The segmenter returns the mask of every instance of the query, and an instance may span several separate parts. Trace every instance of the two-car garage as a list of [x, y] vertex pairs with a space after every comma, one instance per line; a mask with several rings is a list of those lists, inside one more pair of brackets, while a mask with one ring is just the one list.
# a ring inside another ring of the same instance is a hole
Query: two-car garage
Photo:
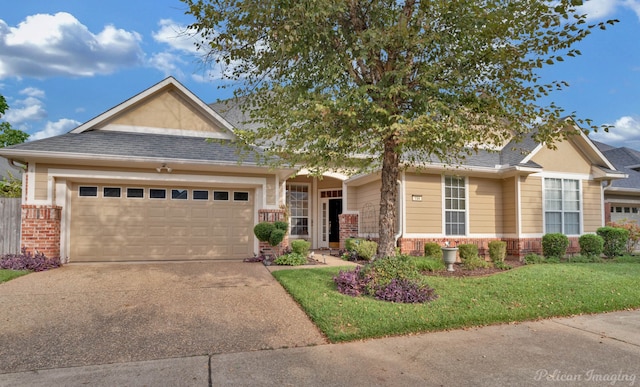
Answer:
[[119, 184], [74, 183], [70, 187], [69, 262], [127, 261], [149, 261], [235, 259], [247, 258], [253, 255], [254, 247], [252, 230], [254, 222], [254, 190], [207, 187], [155, 186], [129, 183]]

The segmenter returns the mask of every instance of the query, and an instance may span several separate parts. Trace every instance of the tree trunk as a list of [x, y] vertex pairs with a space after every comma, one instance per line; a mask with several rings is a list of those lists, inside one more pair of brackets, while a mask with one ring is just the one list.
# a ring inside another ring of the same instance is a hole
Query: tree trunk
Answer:
[[381, 257], [389, 257], [395, 255], [395, 237], [397, 218], [398, 185], [399, 171], [399, 155], [397, 151], [398, 141], [395, 136], [391, 136], [385, 140], [381, 178], [382, 182], [380, 202], [378, 256]]

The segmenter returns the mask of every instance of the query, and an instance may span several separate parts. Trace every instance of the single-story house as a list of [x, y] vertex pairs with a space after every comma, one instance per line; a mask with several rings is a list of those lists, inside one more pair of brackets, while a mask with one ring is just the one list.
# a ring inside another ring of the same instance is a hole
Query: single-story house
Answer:
[[628, 177], [626, 179], [614, 180], [605, 186], [604, 196], [605, 206], [605, 222], [620, 222], [626, 220], [640, 222], [640, 152], [636, 150], [626, 147], [615, 147], [599, 142], [593, 141], [596, 145], [618, 171], [625, 173]]
[[[318, 178], [293, 168], [272, 169], [257, 162], [253, 156], [236, 154], [234, 129], [242, 125], [240, 110], [228, 103], [207, 105], [172, 77], [168, 78], [63, 135], [0, 149], [0, 155], [28, 165], [23, 181], [22, 245], [71, 262], [165, 260], [242, 259], [257, 253], [261, 247], [251, 231], [256, 223], [287, 218], [290, 224], [289, 239], [302, 238], [310, 241], [314, 249], [344, 246], [345, 239], [354, 236], [377, 238], [380, 178], [376, 173], [349, 177], [337, 171]], [[425, 242], [477, 243], [483, 250], [490, 240], [507, 240], [509, 255], [520, 256], [530, 251], [539, 251], [542, 234], [561, 231], [569, 236], [575, 249], [578, 235], [594, 232], [605, 223], [604, 189], [611, 181], [625, 177], [583, 133], [567, 121], [565, 130], [577, 132], [552, 150], [529, 139], [520, 144], [509, 143], [497, 152], [482, 151], [454, 169], [436, 162], [403, 172], [400, 181], [398, 246], [405, 253], [421, 253]]]

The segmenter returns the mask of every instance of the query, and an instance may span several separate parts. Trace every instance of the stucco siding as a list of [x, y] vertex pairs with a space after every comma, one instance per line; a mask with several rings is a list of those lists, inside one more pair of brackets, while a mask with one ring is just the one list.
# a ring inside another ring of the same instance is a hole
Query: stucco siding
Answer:
[[538, 177], [521, 177], [520, 180], [521, 205], [522, 217], [522, 233], [529, 234], [538, 234], [543, 232], [542, 184], [542, 178]]
[[502, 200], [503, 222], [502, 232], [506, 234], [517, 234], [517, 200], [516, 179], [513, 177], [502, 180]]
[[583, 203], [583, 230], [585, 233], [590, 232], [595, 232], [598, 228], [603, 226], [602, 221], [603, 208], [601, 201], [601, 187], [600, 182], [585, 180], [582, 183], [583, 192], [582, 194], [584, 202]]
[[469, 200], [469, 204], [468, 208], [469, 214], [469, 232], [472, 234], [497, 234], [502, 233], [503, 216], [502, 201], [502, 180], [488, 179], [470, 177], [468, 180]]
[[423, 234], [442, 233], [442, 179], [441, 175], [427, 174], [406, 174], [405, 180], [406, 184], [405, 191], [406, 195], [405, 199], [406, 213], [406, 233], [421, 233]]

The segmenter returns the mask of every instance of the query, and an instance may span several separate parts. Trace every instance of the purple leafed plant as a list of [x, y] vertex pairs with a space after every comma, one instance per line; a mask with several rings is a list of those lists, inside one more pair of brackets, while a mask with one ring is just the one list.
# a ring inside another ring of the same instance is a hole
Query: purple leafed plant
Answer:
[[438, 296], [435, 292], [435, 290], [426, 285], [421, 285], [413, 281], [406, 279], [392, 279], [390, 283], [386, 286], [378, 289], [375, 293], [375, 298], [386, 301], [401, 303], [423, 303], [435, 300]]
[[333, 278], [333, 279], [337, 286], [337, 290], [341, 293], [347, 295], [356, 297], [364, 294], [366, 282], [361, 273], [361, 268], [359, 265], [355, 270], [351, 271], [339, 271], [338, 275]]
[[8, 254], [0, 257], [0, 269], [17, 270], [43, 271], [59, 267], [62, 265], [59, 257], [53, 258], [47, 258], [44, 254], [37, 252], [33, 254], [27, 251], [24, 247], [20, 254]]

